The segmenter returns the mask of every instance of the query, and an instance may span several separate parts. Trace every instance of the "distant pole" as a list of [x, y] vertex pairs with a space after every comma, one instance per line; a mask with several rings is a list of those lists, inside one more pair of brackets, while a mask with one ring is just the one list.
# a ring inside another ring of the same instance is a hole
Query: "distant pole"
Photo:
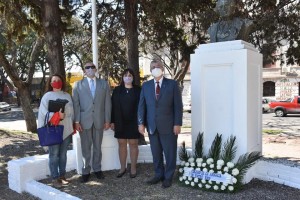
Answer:
[[96, 12], [96, 0], [92, 0], [92, 46], [93, 52], [92, 50], [93, 58], [93, 62], [95, 65], [98, 70], [98, 54], [97, 37], [97, 29]]

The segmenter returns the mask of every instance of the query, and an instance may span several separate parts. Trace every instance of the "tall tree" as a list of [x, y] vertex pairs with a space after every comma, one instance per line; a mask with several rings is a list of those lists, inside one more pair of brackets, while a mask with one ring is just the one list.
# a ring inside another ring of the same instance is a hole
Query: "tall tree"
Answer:
[[35, 4], [41, 8], [41, 15], [42, 23], [45, 35], [45, 40], [47, 48], [47, 62], [49, 65], [51, 74], [58, 73], [65, 77], [65, 73], [63, 53], [62, 38], [63, 31], [62, 30], [61, 14], [59, 8], [59, 1], [57, 0], [45, 0], [37, 2]]
[[129, 68], [133, 69], [136, 78], [135, 83], [135, 84], [140, 85], [139, 61], [139, 50], [138, 29], [138, 24], [137, 9], [138, 5], [137, 4], [137, 0], [124, 0], [125, 14], [126, 27], [125, 28], [126, 32], [127, 46], [128, 66]]
[[[1, 41], [6, 40], [0, 43], [0, 63], [14, 84], [18, 89], [19, 95], [21, 100], [21, 104], [28, 131], [36, 132], [36, 123], [34, 115], [30, 105], [30, 87], [35, 69], [35, 65], [41, 48], [43, 43], [43, 37], [44, 35], [47, 46], [47, 61], [50, 67], [50, 72], [65, 75], [62, 44], [61, 38], [62, 32], [62, 24], [61, 17], [63, 16], [67, 23], [70, 16], [73, 6], [69, 6], [62, 12], [59, 8], [58, 0], [46, 0], [42, 1], [36, 0], [16, 0], [10, 1], [0, 0], [0, 6], [1, 26], [5, 28], [1, 33]], [[18, 45], [27, 37], [28, 32], [35, 32], [37, 39], [31, 53], [28, 71], [28, 76], [25, 78], [19, 77], [17, 67], [18, 63], [14, 62], [17, 58], [15, 53]], [[11, 63], [8, 59], [9, 57], [13, 58]]]

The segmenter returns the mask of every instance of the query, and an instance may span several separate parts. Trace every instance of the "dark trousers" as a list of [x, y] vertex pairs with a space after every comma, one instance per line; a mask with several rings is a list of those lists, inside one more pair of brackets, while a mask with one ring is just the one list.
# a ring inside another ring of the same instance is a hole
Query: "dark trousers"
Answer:
[[[162, 134], [157, 131], [159, 130], [155, 130], [154, 134], [149, 134], [150, 144], [153, 158], [153, 162], [155, 170], [155, 176], [159, 178], [164, 178], [170, 180], [172, 179], [176, 168], [177, 150], [177, 140], [178, 136], [174, 134]], [[165, 157], [166, 165], [164, 165], [164, 161], [163, 154]]]

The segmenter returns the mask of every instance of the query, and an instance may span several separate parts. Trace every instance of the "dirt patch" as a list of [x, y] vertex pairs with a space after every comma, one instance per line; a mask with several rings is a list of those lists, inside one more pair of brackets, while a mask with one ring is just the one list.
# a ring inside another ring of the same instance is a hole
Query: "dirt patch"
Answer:
[[271, 158], [278, 159], [276, 158], [284, 159], [297, 162], [300, 163], [300, 153], [299, 155], [300, 149], [300, 138], [299, 136], [295, 136], [289, 135], [282, 133], [283, 134], [274, 135], [264, 134], [263, 137], [263, 156], [267, 158]]

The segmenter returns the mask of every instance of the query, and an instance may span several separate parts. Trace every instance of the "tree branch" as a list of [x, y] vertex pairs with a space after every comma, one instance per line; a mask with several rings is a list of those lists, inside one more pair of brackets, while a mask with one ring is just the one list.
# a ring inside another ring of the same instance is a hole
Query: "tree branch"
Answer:
[[30, 57], [30, 61], [28, 73], [28, 77], [26, 81], [27, 84], [31, 84], [32, 83], [33, 75], [35, 71], [35, 63], [36, 63], [41, 51], [41, 48], [43, 48], [44, 42], [44, 40], [40, 37], [38, 37], [32, 50]]

